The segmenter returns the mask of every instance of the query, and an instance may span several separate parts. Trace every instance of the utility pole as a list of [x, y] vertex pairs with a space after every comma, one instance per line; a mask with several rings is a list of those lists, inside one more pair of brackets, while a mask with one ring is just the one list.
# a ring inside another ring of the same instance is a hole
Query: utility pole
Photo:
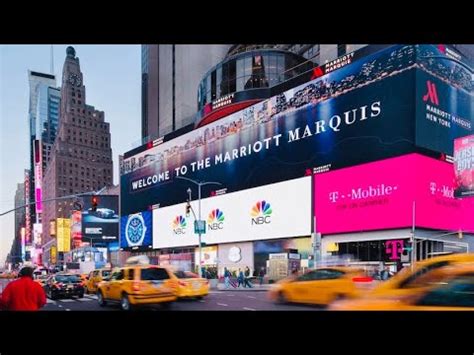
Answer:
[[413, 201], [412, 210], [412, 228], [411, 239], [412, 243], [411, 260], [411, 269], [413, 270], [415, 265], [416, 257], [416, 249], [415, 230], [415, 219], [416, 203], [417, 202]]
[[[195, 180], [189, 178], [178, 176], [175, 178], [186, 180], [193, 183], [198, 186], [198, 209], [199, 223], [201, 223], [201, 187], [205, 185], [209, 185], [213, 184], [218, 185], [222, 185], [221, 183], [217, 182], [199, 182]], [[202, 235], [200, 227], [199, 229], [199, 251], [198, 264], [199, 276], [202, 277], [202, 268], [201, 264], [202, 256], [202, 248], [201, 243], [202, 245], [201, 239]], [[191, 193], [190, 189], [188, 189], [189, 203], [191, 198]], [[194, 215], [195, 219], [196, 219], [196, 216]], [[193, 213], [194, 214], [194, 210]]]

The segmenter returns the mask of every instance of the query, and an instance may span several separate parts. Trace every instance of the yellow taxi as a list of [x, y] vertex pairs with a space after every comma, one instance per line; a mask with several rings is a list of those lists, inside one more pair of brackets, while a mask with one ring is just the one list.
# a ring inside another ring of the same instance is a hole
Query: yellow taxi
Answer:
[[149, 305], [160, 304], [167, 309], [176, 298], [177, 278], [171, 271], [163, 267], [153, 265], [135, 264], [114, 269], [108, 280], [99, 283], [97, 292], [98, 302], [101, 307], [105, 306], [109, 302], [118, 302], [123, 310], [130, 310], [135, 307], [141, 305]]
[[293, 275], [276, 283], [268, 293], [270, 299], [279, 303], [301, 303], [319, 305], [327, 305], [335, 300], [354, 297], [360, 292], [355, 282], [371, 282], [371, 278], [366, 277], [362, 270], [349, 267], [328, 267], [326, 268], [320, 268], [307, 272], [302, 275]]
[[445, 310], [449, 311], [458, 310], [470, 310], [474, 311], [474, 265], [470, 264], [455, 264], [443, 268], [442, 278], [432, 279], [433, 282], [426, 283], [424, 287], [420, 287], [408, 294], [393, 294], [389, 295], [380, 293], [376, 293], [369, 296], [358, 299], [336, 302], [330, 306], [330, 310], [386, 310], [390, 311], [401, 310], [431, 311], [438, 310]]
[[173, 274], [177, 277], [177, 296], [180, 298], [191, 298], [193, 297], [199, 299], [209, 294], [209, 290], [210, 288], [208, 280], [204, 278], [200, 278], [197, 274], [191, 272], [183, 271], [177, 271]]
[[86, 293], [96, 293], [98, 284], [105, 279], [110, 276], [112, 270], [108, 269], [98, 269], [90, 272], [87, 278], [85, 285], [85, 289]]

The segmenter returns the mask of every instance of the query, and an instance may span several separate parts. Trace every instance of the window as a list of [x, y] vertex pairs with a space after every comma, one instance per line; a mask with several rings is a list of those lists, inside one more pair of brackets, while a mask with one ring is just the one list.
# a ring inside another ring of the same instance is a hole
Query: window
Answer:
[[339, 57], [345, 55], [347, 50], [345, 44], [338, 44], [337, 47], [337, 56]]
[[401, 288], [410, 288], [421, 287], [429, 283], [434, 282], [444, 277], [443, 273], [434, 273], [434, 271], [438, 270], [451, 263], [448, 261], [440, 261], [442, 262], [437, 262], [429, 265], [418, 270], [413, 274], [401, 282], [399, 286]]
[[474, 307], [474, 274], [468, 274], [470, 275], [465, 275], [452, 280], [438, 288], [428, 293], [417, 302], [417, 305], [430, 306], [464, 307]]
[[147, 268], [141, 270], [141, 280], [145, 281], [154, 280], [162, 280], [169, 279], [169, 276], [166, 270], [161, 268]]
[[213, 71], [211, 74], [211, 100], [215, 100], [216, 98], [216, 71]]
[[127, 274], [127, 278], [125, 279], [130, 280], [134, 280], [135, 273], [133, 272], [136, 270], [132, 269], [129, 269]]
[[111, 279], [112, 280], [122, 280], [124, 277], [124, 271], [122, 270], [118, 271], [117, 271], [112, 274]]

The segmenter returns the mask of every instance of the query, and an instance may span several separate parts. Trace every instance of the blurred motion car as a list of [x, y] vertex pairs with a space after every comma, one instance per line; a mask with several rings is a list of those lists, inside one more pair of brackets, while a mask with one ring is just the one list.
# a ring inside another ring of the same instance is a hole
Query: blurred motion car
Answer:
[[177, 300], [177, 287], [176, 276], [169, 270], [163, 267], [153, 265], [137, 263], [118, 268], [113, 271], [108, 280], [99, 282], [97, 293], [99, 306], [104, 307], [109, 302], [119, 302], [122, 310], [130, 310], [141, 305], [155, 305], [159, 304], [165, 308], [169, 308], [172, 302]]
[[105, 269], [97, 269], [90, 272], [86, 283], [86, 290], [85, 288], [86, 293], [96, 293], [97, 291], [97, 287], [99, 283], [109, 277], [111, 273], [111, 269], [107, 269], [103, 268]]
[[45, 286], [47, 281], [50, 276], [46, 275], [37, 275], [36, 277], [35, 275], [34, 281], [38, 283], [43, 287]]
[[427, 311], [444, 310], [450, 311], [457, 310], [469, 310], [474, 311], [474, 265], [468, 265], [459, 264], [449, 266], [443, 269], [443, 279], [431, 283], [425, 287], [406, 295], [393, 295], [389, 296], [380, 293], [369, 297], [363, 297], [359, 299], [339, 301], [332, 304], [328, 309], [335, 310], [387, 310], [391, 311], [398, 310], [412, 310]]
[[57, 299], [61, 297], [69, 297], [76, 296], [79, 298], [84, 298], [84, 288], [80, 276], [76, 274], [58, 273], [48, 278], [44, 286], [47, 297], [53, 300]]
[[270, 299], [279, 303], [301, 303], [325, 306], [336, 300], [355, 297], [361, 292], [356, 285], [357, 282], [372, 282], [371, 278], [365, 275], [364, 271], [360, 269], [348, 267], [330, 267], [326, 268], [320, 268], [307, 272], [302, 275], [293, 275], [276, 283], [268, 293]]
[[177, 283], [177, 298], [195, 298], [200, 299], [209, 294], [209, 282], [206, 278], [201, 278], [196, 274], [191, 272], [183, 271], [177, 271], [173, 274], [178, 278]]

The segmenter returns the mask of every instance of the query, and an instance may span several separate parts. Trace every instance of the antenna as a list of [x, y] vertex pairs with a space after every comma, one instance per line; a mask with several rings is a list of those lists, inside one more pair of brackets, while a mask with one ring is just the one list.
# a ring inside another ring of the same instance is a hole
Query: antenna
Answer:
[[53, 45], [51, 45], [50, 58], [50, 72], [53, 76], [54, 74], [54, 58], [53, 49]]

